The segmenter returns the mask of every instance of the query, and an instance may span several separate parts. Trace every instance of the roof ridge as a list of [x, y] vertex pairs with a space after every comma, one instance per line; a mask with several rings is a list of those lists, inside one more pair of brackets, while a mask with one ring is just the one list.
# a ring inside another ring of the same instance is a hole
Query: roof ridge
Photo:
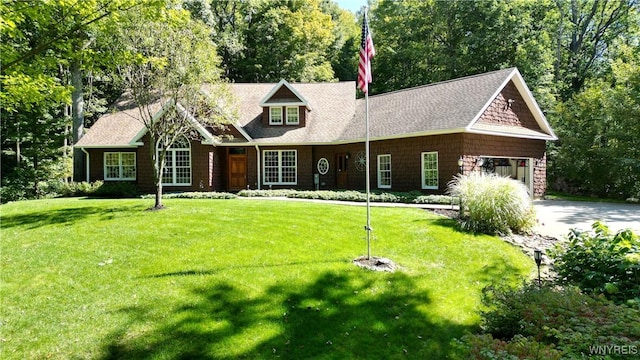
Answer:
[[[287, 81], [288, 84], [293, 85], [332, 85], [339, 84], [343, 85], [351, 83], [357, 83], [353, 80], [346, 80], [344, 81], [333, 81], [311, 82], [291, 82]], [[279, 82], [229, 82], [228, 85], [272, 85], [274, 86], [279, 84]]]
[[440, 81], [438, 82], [411, 87], [373, 95], [370, 97], [377, 97], [384, 96], [407, 91], [411, 91], [444, 84], [449, 83], [462, 81], [471, 79], [472, 78], [482, 77], [492, 75], [499, 72], [507, 72], [507, 70], [510, 74], [513, 70], [518, 69], [515, 67], [509, 67], [511, 68], [506, 68], [492, 71], [484, 73], [480, 73], [452, 79]]

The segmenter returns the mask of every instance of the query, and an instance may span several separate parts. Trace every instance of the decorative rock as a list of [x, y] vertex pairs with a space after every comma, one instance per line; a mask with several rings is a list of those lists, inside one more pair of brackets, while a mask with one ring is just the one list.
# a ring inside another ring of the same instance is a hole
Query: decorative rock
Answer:
[[512, 234], [506, 236], [500, 237], [505, 241], [522, 249], [525, 254], [533, 258], [535, 248], [541, 250], [543, 255], [542, 260], [543, 260], [542, 264], [552, 266], [554, 261], [546, 256], [546, 250], [553, 247], [557, 243], [561, 241], [554, 237], [537, 234], [525, 235]]
[[546, 255], [546, 250], [552, 247], [557, 243], [563, 241], [554, 237], [537, 234], [524, 235], [512, 234], [511, 235], [500, 237], [506, 242], [518, 247], [528, 256], [533, 258], [535, 249], [538, 249], [542, 251], [541, 273], [541, 277], [544, 281], [553, 280], [556, 276], [553, 260]]

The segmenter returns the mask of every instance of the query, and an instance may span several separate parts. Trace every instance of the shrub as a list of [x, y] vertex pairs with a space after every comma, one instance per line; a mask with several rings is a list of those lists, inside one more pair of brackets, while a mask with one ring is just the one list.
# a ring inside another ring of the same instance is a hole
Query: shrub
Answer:
[[68, 182], [60, 180], [52, 180], [39, 182], [36, 190], [13, 185], [3, 186], [0, 194], [3, 198], [2, 202], [38, 198], [69, 197], [78, 196], [89, 196], [103, 185], [103, 181], [97, 181], [93, 183], [83, 182]]
[[12, 184], [0, 186], [0, 203], [7, 203], [7, 202], [23, 200], [28, 199], [30, 196], [25, 187], [19, 184]]
[[98, 197], [117, 198], [128, 198], [137, 197], [141, 195], [135, 184], [128, 182], [107, 182], [109, 183], [104, 183], [94, 191], [91, 195]]
[[541, 360], [556, 360], [562, 358], [562, 353], [554, 348], [554, 346], [538, 342], [530, 337], [525, 337], [517, 335], [509, 341], [495, 339], [489, 334], [469, 334], [454, 343], [454, 347], [456, 354], [455, 359], [461, 359], [492, 360], [496, 359], [505, 360], [516, 360], [520, 359]]
[[[181, 193], [171, 193], [163, 194], [163, 198], [169, 199], [174, 198], [179, 198], [200, 199], [233, 199], [238, 197], [234, 194], [223, 192], [183, 192]], [[155, 197], [153, 194], [149, 197]]]
[[289, 193], [295, 192], [295, 190], [287, 189], [280, 189], [276, 190], [242, 190], [238, 192], [237, 196], [248, 197], [287, 197]]
[[568, 236], [568, 242], [563, 244], [556, 244], [554, 248], [549, 250], [549, 255], [554, 261], [555, 269], [561, 281], [576, 285], [587, 293], [602, 294], [618, 303], [631, 300], [640, 301], [640, 237], [630, 229], [618, 231], [614, 235], [606, 225], [600, 222], [595, 222], [592, 226], [593, 232], [580, 232], [573, 229]]
[[[590, 353], [595, 346], [608, 347], [624, 345], [631, 349], [640, 349], [640, 310], [612, 303], [603, 297], [594, 297], [581, 293], [579, 289], [572, 287], [563, 288], [546, 286], [540, 287], [535, 284], [527, 284], [519, 289], [509, 289], [490, 287], [484, 290], [483, 301], [490, 309], [482, 313], [482, 328], [486, 335], [467, 336], [461, 339], [463, 353], [470, 356], [474, 354], [485, 354], [474, 358], [478, 359], [493, 358], [536, 359], [540, 357], [522, 356], [521, 351], [530, 346], [548, 354], [549, 358], [554, 358], [555, 351], [559, 351], [562, 358], [582, 358]], [[496, 357], [488, 357], [492, 353]], [[616, 354], [610, 354], [613, 359]]]
[[84, 182], [76, 183], [76, 196], [88, 196], [92, 194], [104, 185], [104, 181], [96, 181], [92, 183], [86, 182]]
[[[306, 191], [287, 189], [281, 190], [242, 190], [238, 192], [238, 196], [251, 197], [286, 197], [293, 198], [316, 199], [326, 200], [345, 201], [366, 202], [366, 193], [352, 190], [340, 191], [319, 190], [315, 191]], [[376, 202], [410, 202], [416, 195], [413, 193], [388, 193], [371, 193], [370, 200]]]
[[47, 196], [52, 197], [62, 197], [85, 196], [91, 195], [104, 184], [102, 181], [97, 181], [92, 183], [86, 182], [66, 182], [58, 180], [53, 180], [51, 181], [40, 183], [39, 188], [41, 192], [40, 196], [45, 197]]
[[461, 206], [461, 222], [462, 228], [469, 231], [493, 234], [506, 234], [511, 232], [522, 233], [530, 232], [535, 224], [536, 219], [533, 205], [525, 186], [521, 182], [492, 174], [473, 173], [466, 175], [456, 176], [449, 184], [449, 194], [460, 198]]
[[366, 201], [366, 195], [357, 191], [333, 191], [322, 190], [318, 191], [293, 191], [286, 196], [292, 198], [317, 199], [326, 200], [349, 201]]
[[[335, 191], [325, 190], [307, 191], [288, 189], [279, 189], [277, 190], [242, 190], [238, 192], [238, 196], [249, 197], [282, 197], [329, 200], [340, 201], [345, 201], [366, 202], [366, 192], [351, 190]], [[457, 203], [457, 199], [453, 200], [451, 196], [443, 195], [423, 195], [418, 191], [411, 191], [409, 192], [372, 192], [370, 199], [373, 202], [402, 203], [429, 204], [444, 204], [449, 205]]]
[[451, 196], [445, 195], [426, 195], [422, 196], [418, 196], [412, 201], [417, 204], [442, 204], [444, 205], [459, 204], [459, 199]]

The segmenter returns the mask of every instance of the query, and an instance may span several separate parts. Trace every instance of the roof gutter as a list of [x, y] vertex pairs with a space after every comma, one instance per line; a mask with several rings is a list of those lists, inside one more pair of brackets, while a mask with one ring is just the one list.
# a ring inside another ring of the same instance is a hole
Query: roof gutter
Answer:
[[498, 136], [508, 137], [515, 138], [529, 139], [549, 141], [554, 141], [558, 139], [555, 135], [542, 134], [538, 135], [528, 134], [513, 134], [515, 133], [493, 131], [487, 130], [469, 129], [466, 133], [483, 135]]
[[80, 148], [82, 151], [86, 156], [86, 175], [85, 173], [86, 178], [86, 182], [90, 183], [90, 156], [84, 147]]
[[255, 144], [256, 151], [257, 153], [257, 157], [256, 161], [257, 165], [257, 186], [258, 190], [261, 190], [261, 173], [260, 152], [259, 145], [257, 144]]

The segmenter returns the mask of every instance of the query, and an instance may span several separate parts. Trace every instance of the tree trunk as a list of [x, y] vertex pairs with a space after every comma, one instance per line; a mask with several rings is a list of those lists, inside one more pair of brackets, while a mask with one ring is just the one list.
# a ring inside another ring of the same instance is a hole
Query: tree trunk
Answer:
[[40, 198], [39, 189], [39, 162], [38, 153], [36, 152], [34, 153], [33, 162], [33, 182], [34, 180], [33, 187], [34, 195], [36, 198]]
[[559, 81], [561, 77], [562, 52], [562, 44], [564, 33], [564, 17], [565, 15], [563, 7], [561, 3], [557, 2], [556, 4], [559, 12], [559, 20], [558, 29], [556, 35], [557, 36], [556, 43], [556, 58], [554, 64], [555, 81]]
[[21, 162], [21, 141], [19, 137], [16, 141], [16, 162], [19, 166]]
[[165, 208], [162, 202], [163, 187], [162, 185], [163, 171], [165, 160], [165, 151], [157, 151], [156, 148], [157, 141], [154, 136], [150, 136], [150, 145], [151, 157], [154, 169], [154, 182], [156, 187], [155, 202], [153, 209], [157, 210]]
[[[78, 142], [83, 135], [84, 127], [84, 101], [83, 94], [82, 73], [80, 60], [74, 59], [71, 64], [71, 82], [73, 87], [72, 98], [72, 138], [74, 146]], [[82, 150], [78, 148], [74, 148], [73, 155], [73, 177], [74, 181], [83, 181], [84, 163]]]
[[156, 185], [156, 192], [154, 209], [160, 209], [164, 208], [164, 205], [162, 203], [162, 195], [163, 191], [162, 186], [162, 181], [159, 181]]

